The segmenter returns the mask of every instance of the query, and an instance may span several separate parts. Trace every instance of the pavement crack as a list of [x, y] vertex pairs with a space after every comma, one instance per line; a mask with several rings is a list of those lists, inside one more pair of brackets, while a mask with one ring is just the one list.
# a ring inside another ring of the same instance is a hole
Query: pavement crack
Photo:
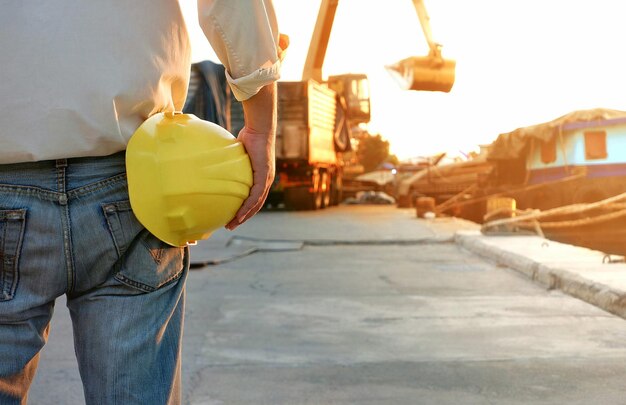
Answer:
[[229, 243], [239, 241], [245, 241], [249, 243], [260, 243], [269, 244], [274, 243], [278, 244], [291, 243], [299, 243], [310, 246], [340, 246], [345, 245], [368, 246], [377, 246], [400, 245], [400, 246], [411, 245], [445, 244], [454, 243], [454, 237], [433, 237], [413, 239], [357, 239], [353, 240], [333, 239], [302, 239], [298, 240], [280, 239], [265, 239], [241, 236], [234, 236]]
[[[240, 259], [257, 252], [289, 252], [301, 250], [305, 246], [323, 247], [344, 246], [418, 246], [448, 244], [455, 244], [454, 237], [433, 237], [414, 239], [357, 239], [353, 240], [317, 239], [292, 240], [286, 239], [268, 239], [240, 236], [235, 236], [228, 240], [223, 249], [216, 249], [205, 251], [195, 248], [192, 253], [192, 259], [191, 268], [197, 269], [207, 266], [214, 266]], [[196, 252], [200, 254], [196, 258]]]

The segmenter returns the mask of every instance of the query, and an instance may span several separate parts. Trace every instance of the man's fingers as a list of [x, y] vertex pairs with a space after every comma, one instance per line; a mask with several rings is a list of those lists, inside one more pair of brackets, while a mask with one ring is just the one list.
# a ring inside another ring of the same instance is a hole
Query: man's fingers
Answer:
[[250, 194], [238, 211], [233, 219], [226, 226], [227, 229], [232, 230], [243, 223], [261, 209], [269, 190], [261, 185], [254, 185]]
[[238, 212], [235, 218], [239, 224], [244, 222], [259, 211], [262, 207], [269, 193], [273, 179], [268, 176], [259, 176], [259, 180], [255, 179], [253, 187], [251, 189], [250, 194]]
[[236, 215], [226, 226], [227, 229], [233, 230], [253, 216], [262, 209], [264, 203], [268, 195], [272, 184], [274, 180], [274, 169], [273, 138], [264, 133], [257, 133], [245, 126], [240, 133], [238, 139], [244, 146], [250, 158], [251, 165], [253, 170], [253, 185], [250, 190], [249, 196], [243, 203]]

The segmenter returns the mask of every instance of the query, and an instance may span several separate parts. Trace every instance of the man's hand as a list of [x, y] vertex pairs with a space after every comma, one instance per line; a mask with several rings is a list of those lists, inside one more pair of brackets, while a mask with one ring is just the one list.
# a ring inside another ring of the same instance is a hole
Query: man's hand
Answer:
[[261, 209], [268, 194], [274, 179], [275, 169], [274, 143], [273, 136], [266, 133], [259, 133], [251, 129], [244, 127], [239, 133], [238, 138], [243, 144], [250, 158], [253, 172], [253, 184], [248, 197], [243, 203], [241, 207], [232, 221], [226, 225], [226, 229], [233, 230], [255, 214]]
[[264, 87], [254, 96], [243, 102], [245, 125], [238, 135], [238, 139], [244, 146], [250, 158], [253, 174], [253, 185], [250, 190], [250, 194], [232, 220], [226, 226], [228, 230], [233, 230], [253, 216], [262, 208], [274, 179], [275, 171], [275, 139], [276, 117], [276, 83]]

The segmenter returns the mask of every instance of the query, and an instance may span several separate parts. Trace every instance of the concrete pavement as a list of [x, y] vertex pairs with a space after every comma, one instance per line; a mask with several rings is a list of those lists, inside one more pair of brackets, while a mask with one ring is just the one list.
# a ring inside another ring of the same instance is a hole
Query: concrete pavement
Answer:
[[[188, 405], [223, 404], [507, 404], [620, 404], [626, 393], [620, 380], [626, 376], [626, 325], [619, 318], [553, 290], [547, 290], [496, 261], [492, 265], [467, 252], [463, 244], [480, 237], [475, 224], [450, 217], [429, 221], [416, 219], [412, 210], [388, 209], [384, 207], [341, 207], [322, 213], [269, 212], [256, 218], [255, 222], [230, 234], [221, 233], [198, 247], [199, 252], [211, 245], [244, 238], [249, 243], [273, 241], [302, 242], [302, 249], [280, 253], [256, 251], [222, 265], [191, 274], [187, 343], [187, 376], [193, 382], [186, 392], [185, 401]], [[464, 242], [453, 243], [460, 231], [468, 235]], [[205, 299], [212, 303], [207, 312]]]
[[[622, 319], [557, 291], [534, 283], [492, 256], [517, 239], [504, 239], [483, 249], [489, 261], [467, 251], [494, 241], [476, 234], [477, 225], [450, 217], [429, 221], [415, 219], [414, 210], [400, 210], [393, 207], [343, 206], [320, 212], [264, 212], [234, 232], [221, 231], [194, 248], [195, 259], [219, 258], [219, 264], [195, 269], [189, 276], [183, 356], [184, 405], [252, 404], [257, 405], [412, 404], [621, 404], [626, 396], [626, 324]], [[81, 404], [81, 389], [72, 348], [71, 325], [61, 298], [32, 392], [30, 404]]]
[[493, 236], [483, 235], [477, 230], [456, 232], [455, 239], [456, 243], [466, 249], [499, 264], [516, 270], [549, 289], [556, 289], [626, 319], [626, 263], [610, 262], [604, 253], [584, 248], [551, 241], [538, 236]]
[[[371, 210], [363, 218], [368, 224], [367, 232], [360, 230], [359, 222], [347, 220], [340, 210], [331, 213], [339, 231], [320, 240], [318, 235], [324, 235], [324, 224], [308, 214], [302, 214], [303, 223], [294, 235], [293, 230], [280, 228], [272, 231], [272, 237], [289, 240], [295, 238], [314, 244], [340, 242], [345, 244], [349, 242], [363, 243], [369, 241], [396, 243], [432, 243], [453, 240], [460, 246], [500, 265], [509, 267], [524, 274], [532, 280], [550, 289], [556, 289], [626, 319], [626, 263], [610, 262], [604, 253], [580, 247], [560, 243], [537, 236], [518, 235], [494, 236], [481, 234], [478, 225], [456, 218], [441, 218], [434, 220], [416, 219], [412, 210], [402, 210], [402, 216], [421, 225], [422, 233], [415, 233], [416, 227], [398, 227], [392, 217], [397, 217], [396, 213], [390, 213], [386, 210]], [[262, 218], [254, 229], [246, 231], [245, 237], [262, 241], [267, 235], [264, 230], [272, 226], [272, 215]], [[240, 232], [233, 235], [221, 232], [200, 250], [206, 251], [208, 245], [225, 254], [222, 247], [229, 238], [240, 236]], [[245, 249], [256, 244], [250, 240], [247, 244], [237, 243], [228, 247], [235, 253], [249, 253]], [[376, 234], [370, 234], [370, 229], [376, 229]]]

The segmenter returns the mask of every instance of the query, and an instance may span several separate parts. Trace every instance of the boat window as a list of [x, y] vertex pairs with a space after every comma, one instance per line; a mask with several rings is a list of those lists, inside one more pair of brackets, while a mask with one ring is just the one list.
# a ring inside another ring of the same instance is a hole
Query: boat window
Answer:
[[556, 161], [556, 139], [554, 136], [551, 140], [547, 141], [541, 141], [541, 161], [544, 163], [550, 163]]
[[595, 159], [603, 159], [608, 156], [606, 144], [606, 131], [587, 131], [584, 133], [585, 145], [585, 155], [586, 159], [590, 160]]

